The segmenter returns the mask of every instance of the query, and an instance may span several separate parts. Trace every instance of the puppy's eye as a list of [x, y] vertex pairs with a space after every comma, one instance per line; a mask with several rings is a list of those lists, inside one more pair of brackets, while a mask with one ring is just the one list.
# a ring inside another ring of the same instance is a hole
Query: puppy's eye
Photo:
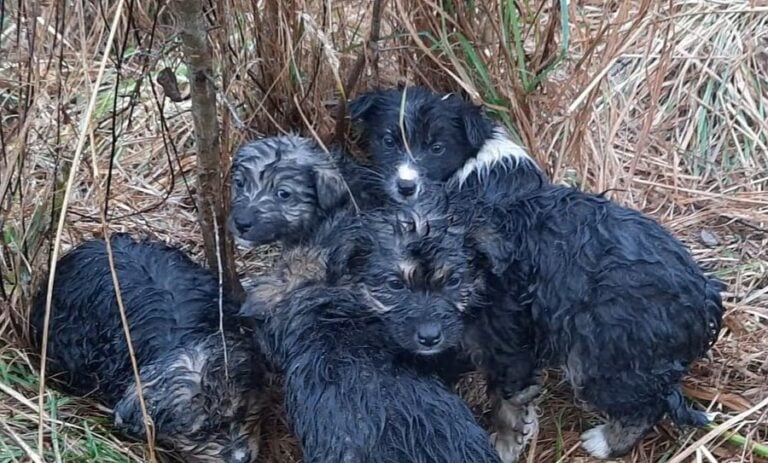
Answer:
[[245, 187], [245, 182], [242, 176], [240, 175], [236, 175], [233, 180], [233, 183], [237, 189], [241, 189]]
[[277, 189], [276, 195], [278, 198], [283, 200], [287, 199], [291, 196], [291, 192], [287, 190], [283, 189], [279, 189], [278, 191]]
[[393, 136], [391, 135], [385, 135], [383, 139], [383, 142], [385, 146], [390, 148], [395, 146], [395, 140]]
[[397, 279], [392, 279], [388, 280], [387, 285], [390, 289], [395, 290], [401, 290], [405, 288], [405, 286], [401, 280]]
[[442, 143], [436, 143], [431, 146], [431, 151], [432, 153], [437, 155], [441, 154], [445, 151], [445, 147]]
[[453, 275], [447, 280], [446, 284], [446, 288], [454, 288], [458, 287], [461, 283], [461, 278], [457, 275]]

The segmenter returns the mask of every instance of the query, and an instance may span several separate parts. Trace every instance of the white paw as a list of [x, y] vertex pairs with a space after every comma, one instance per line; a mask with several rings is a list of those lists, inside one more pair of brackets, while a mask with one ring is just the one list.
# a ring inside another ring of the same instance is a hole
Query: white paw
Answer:
[[705, 414], [710, 423], [712, 423], [719, 415], [719, 413], [717, 412], [706, 412]]
[[605, 437], [605, 425], [599, 425], [585, 432], [581, 435], [582, 447], [592, 456], [601, 459], [606, 459], [610, 457], [611, 453], [611, 449]]
[[520, 440], [517, 433], [503, 433], [497, 432], [491, 434], [491, 441], [499, 456], [502, 463], [517, 463], [520, 456], [526, 444]]
[[538, 433], [539, 427], [535, 406], [531, 403], [521, 406], [517, 406], [508, 401], [504, 401], [497, 412], [496, 419], [500, 421], [499, 431], [491, 435], [491, 440], [500, 458], [503, 463], [516, 463], [524, 451], [529, 441]]

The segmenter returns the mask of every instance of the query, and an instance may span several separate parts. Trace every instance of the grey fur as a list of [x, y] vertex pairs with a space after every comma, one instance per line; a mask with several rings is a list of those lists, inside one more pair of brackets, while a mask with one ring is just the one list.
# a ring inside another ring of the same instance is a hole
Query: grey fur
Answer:
[[307, 240], [327, 218], [340, 210], [357, 207], [367, 208], [384, 195], [376, 195], [371, 171], [351, 160], [338, 150], [327, 152], [313, 140], [295, 135], [285, 135], [266, 138], [244, 144], [237, 152], [231, 169], [232, 181], [231, 210], [227, 225], [240, 244], [250, 246], [278, 243], [291, 246]]

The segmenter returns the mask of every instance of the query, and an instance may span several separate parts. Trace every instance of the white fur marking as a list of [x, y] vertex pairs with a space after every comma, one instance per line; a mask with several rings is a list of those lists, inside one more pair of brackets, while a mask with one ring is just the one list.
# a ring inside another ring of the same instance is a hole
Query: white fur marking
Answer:
[[503, 127], [498, 127], [494, 129], [491, 138], [487, 140], [476, 156], [466, 161], [464, 165], [454, 176], [461, 186], [473, 172], [477, 172], [480, 176], [485, 175], [497, 164], [507, 159], [512, 159], [517, 162], [525, 161], [530, 163], [536, 167], [535, 163], [523, 147], [512, 141], [506, 131]]
[[402, 180], [411, 181], [415, 181], [419, 177], [418, 173], [411, 165], [407, 164], [400, 164], [397, 169], [398, 173], [398, 177]]
[[234, 237], [236, 244], [242, 248], [247, 249], [253, 248], [254, 246], [253, 242], [249, 241], [237, 236], [234, 236]]
[[611, 449], [605, 436], [605, 425], [599, 425], [585, 432], [581, 435], [582, 445], [586, 451], [590, 453], [593, 457], [601, 459], [608, 459], [611, 453]]
[[235, 461], [240, 461], [244, 459], [246, 455], [245, 451], [239, 449], [235, 451], [234, 451], [232, 456]]

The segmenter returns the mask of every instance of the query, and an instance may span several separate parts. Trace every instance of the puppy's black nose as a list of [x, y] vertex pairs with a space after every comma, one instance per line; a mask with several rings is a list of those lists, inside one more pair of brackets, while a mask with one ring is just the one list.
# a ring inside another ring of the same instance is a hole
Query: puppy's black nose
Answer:
[[415, 194], [417, 187], [416, 181], [409, 179], [404, 179], [398, 178], [396, 184], [398, 193], [405, 197], [409, 197]]
[[442, 334], [440, 325], [436, 323], [428, 323], [419, 327], [417, 333], [417, 339], [420, 344], [425, 347], [433, 347], [441, 342], [442, 338]]
[[243, 217], [234, 214], [233, 219], [233, 223], [235, 227], [238, 232], [245, 232], [250, 229], [250, 221]]

